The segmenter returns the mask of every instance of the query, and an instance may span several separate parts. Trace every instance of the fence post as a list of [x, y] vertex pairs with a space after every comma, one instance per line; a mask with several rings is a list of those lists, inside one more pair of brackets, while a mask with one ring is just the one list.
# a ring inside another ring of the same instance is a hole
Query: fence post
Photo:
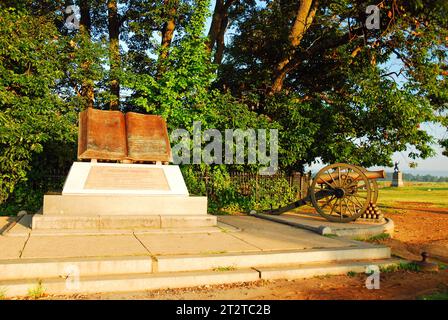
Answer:
[[300, 172], [294, 171], [293, 170], [291, 177], [292, 182], [291, 185], [292, 187], [296, 187], [297, 188], [297, 192], [296, 197], [299, 199], [303, 198], [302, 197], [302, 190], [301, 186], [302, 182], [302, 175]]
[[308, 196], [308, 190], [310, 185], [311, 179], [311, 171], [309, 171], [309, 172], [303, 175], [303, 179], [304, 178], [302, 182], [302, 187], [301, 185], [303, 196], [304, 198]]

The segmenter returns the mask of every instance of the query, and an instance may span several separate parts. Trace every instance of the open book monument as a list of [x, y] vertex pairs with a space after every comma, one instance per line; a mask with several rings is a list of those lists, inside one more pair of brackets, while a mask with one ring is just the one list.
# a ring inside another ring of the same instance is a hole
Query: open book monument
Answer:
[[162, 117], [154, 115], [147, 115], [131, 112], [124, 114], [119, 111], [105, 111], [89, 109], [80, 113], [80, 121], [78, 144], [78, 159], [120, 160], [137, 161], [156, 161], [167, 162], [172, 161], [171, 150], [167, 133], [166, 123]]
[[80, 113], [79, 122], [78, 159], [85, 161], [73, 163], [63, 188], [62, 194], [44, 196], [43, 214], [34, 216], [32, 225], [33, 229], [133, 229], [216, 226], [216, 217], [207, 215], [207, 197], [190, 196], [179, 167], [175, 165], [168, 165], [172, 158], [166, 124], [163, 118], [153, 115], [145, 115], [131, 112], [126, 114], [116, 111], [107, 111], [88, 109]]

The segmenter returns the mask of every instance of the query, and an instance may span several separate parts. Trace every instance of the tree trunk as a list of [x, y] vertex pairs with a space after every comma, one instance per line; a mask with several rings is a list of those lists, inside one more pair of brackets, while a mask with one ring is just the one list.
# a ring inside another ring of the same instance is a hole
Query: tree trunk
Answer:
[[120, 22], [118, 12], [118, 7], [117, 0], [108, 0], [107, 7], [108, 5], [108, 21], [109, 43], [110, 74], [110, 91], [112, 95], [110, 102], [110, 110], [119, 110], [120, 87], [118, 75], [120, 70], [120, 59], [119, 44]]
[[314, 18], [318, 5], [317, 0], [301, 0], [297, 12], [294, 22], [289, 35], [289, 42], [290, 48], [281, 60], [277, 64], [274, 73], [272, 85], [268, 93], [270, 95], [280, 92], [282, 90], [284, 81], [288, 72], [288, 65], [290, 62], [295, 51], [300, 44], [303, 37], [310, 26]]
[[90, 5], [90, 1], [88, 0], [80, 0], [80, 15], [81, 13], [80, 22], [80, 28], [83, 28], [83, 30], [80, 30], [86, 33], [90, 36], [91, 30], [91, 20], [90, 9], [91, 11]]
[[214, 57], [213, 63], [217, 64], [221, 64], [223, 56], [225, 45], [224, 39], [225, 33], [227, 29], [228, 23], [228, 14], [227, 12], [222, 16], [221, 20], [221, 24], [219, 32], [216, 39], [216, 49]]
[[[89, 42], [91, 37], [91, 20], [90, 9], [91, 11], [89, 0], [80, 0], [80, 12], [81, 16], [80, 21], [80, 32], [84, 34]], [[94, 104], [94, 87], [92, 79], [83, 79], [81, 86], [81, 96], [85, 99], [87, 108], [93, 108]], [[88, 76], [91, 63], [89, 60], [82, 62], [81, 67], [85, 72]]]
[[224, 8], [224, 0], [216, 0], [216, 2], [214, 10], [210, 27], [208, 35], [209, 40], [207, 44], [208, 49], [211, 51], [213, 48], [215, 44], [221, 27], [222, 21], [222, 15]]
[[213, 63], [220, 64], [222, 60], [225, 45], [224, 44], [224, 38], [228, 25], [229, 18], [228, 17], [230, 7], [236, 0], [216, 0], [214, 11], [208, 35], [209, 41], [208, 39], [207, 46], [208, 50], [211, 51], [215, 48], [216, 49]]
[[161, 51], [159, 58], [158, 65], [158, 69], [157, 73], [160, 75], [165, 71], [163, 65], [164, 60], [168, 57], [169, 48], [171, 44], [176, 25], [175, 17], [177, 10], [177, 0], [164, 0], [164, 6], [168, 6], [167, 10], [166, 21], [163, 26], [162, 30]]

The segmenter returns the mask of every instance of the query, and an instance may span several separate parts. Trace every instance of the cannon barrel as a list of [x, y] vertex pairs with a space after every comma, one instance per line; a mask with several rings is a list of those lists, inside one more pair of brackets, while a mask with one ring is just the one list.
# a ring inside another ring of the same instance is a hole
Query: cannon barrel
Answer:
[[[334, 172], [330, 174], [325, 174], [318, 177], [317, 182], [318, 184], [322, 184], [326, 182], [330, 183], [334, 180], [335, 181], [340, 178], [338, 172]], [[369, 180], [385, 178], [386, 177], [385, 172], [384, 170], [381, 170], [377, 171], [365, 171], [363, 172]], [[357, 180], [358, 181], [362, 180], [361, 176], [357, 173], [355, 172], [351, 172], [347, 175], [353, 179]], [[342, 176], [342, 174], [346, 175], [346, 173], [341, 173]]]

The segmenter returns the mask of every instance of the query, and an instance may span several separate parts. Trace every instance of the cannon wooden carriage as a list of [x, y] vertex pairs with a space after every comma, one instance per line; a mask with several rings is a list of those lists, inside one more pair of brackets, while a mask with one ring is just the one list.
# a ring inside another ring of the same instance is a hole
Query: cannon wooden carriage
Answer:
[[328, 220], [334, 222], [348, 222], [353, 221], [363, 215], [369, 206], [376, 204], [378, 197], [378, 185], [375, 179], [385, 178], [385, 174], [384, 170], [376, 171], [368, 171], [361, 167], [349, 164], [341, 163], [337, 163], [325, 167], [320, 170], [313, 179], [309, 187], [307, 196], [306, 197], [288, 205], [277, 209], [264, 211], [264, 213], [277, 215], [298, 207], [311, 203], [319, 214]]

